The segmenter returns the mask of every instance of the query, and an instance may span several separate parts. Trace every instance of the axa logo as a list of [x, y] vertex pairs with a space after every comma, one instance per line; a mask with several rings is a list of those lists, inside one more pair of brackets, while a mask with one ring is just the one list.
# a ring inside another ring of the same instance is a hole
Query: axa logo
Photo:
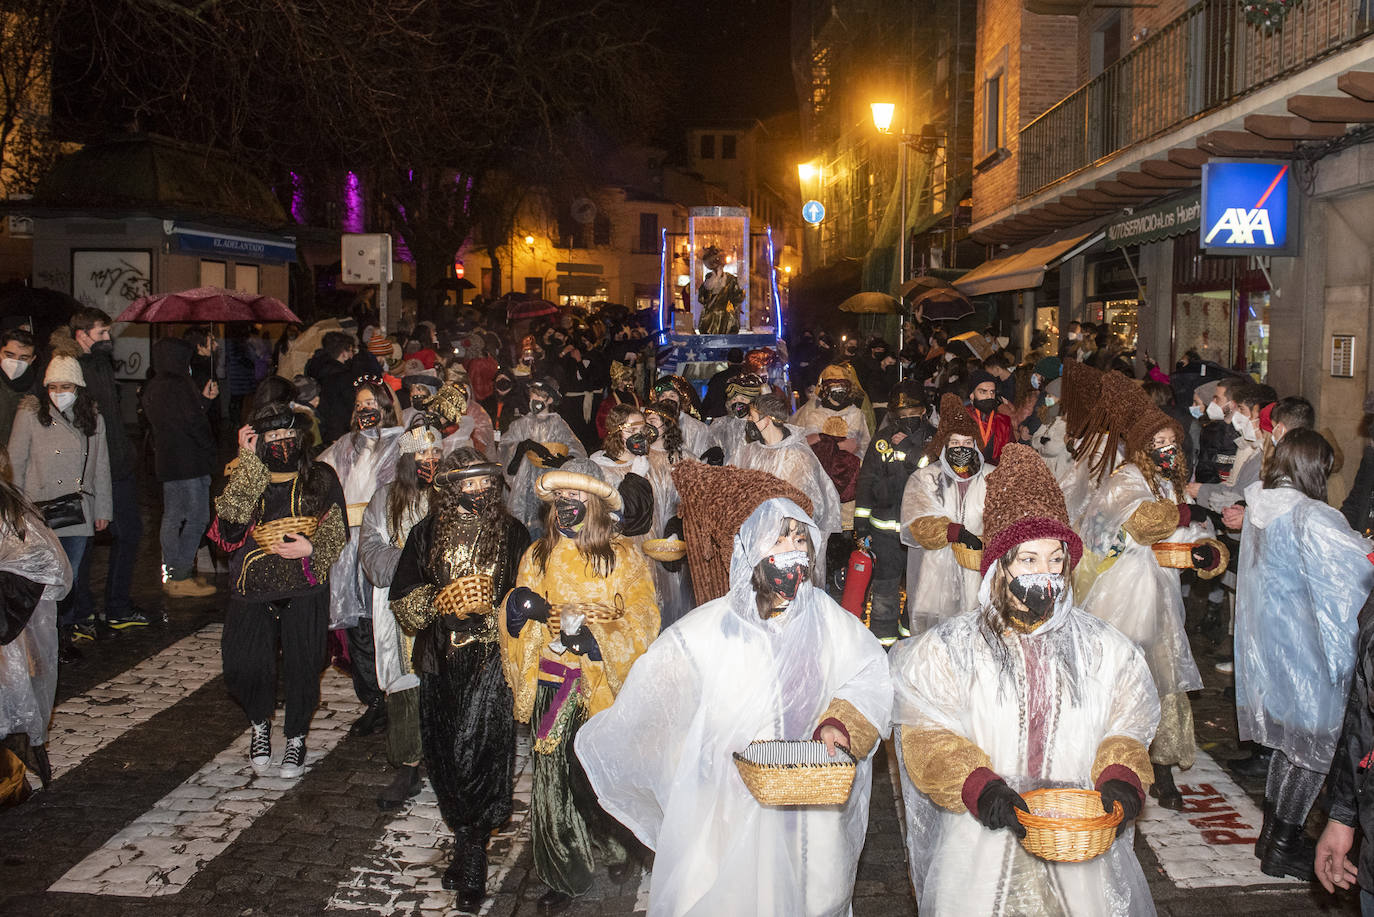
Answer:
[[1274, 238], [1267, 209], [1261, 208], [1253, 209], [1227, 208], [1221, 217], [1210, 229], [1203, 244], [1211, 244], [1216, 237], [1224, 231], [1229, 231], [1229, 235], [1220, 244], [1235, 245], [1254, 245], [1258, 234], [1264, 246], [1274, 246]]

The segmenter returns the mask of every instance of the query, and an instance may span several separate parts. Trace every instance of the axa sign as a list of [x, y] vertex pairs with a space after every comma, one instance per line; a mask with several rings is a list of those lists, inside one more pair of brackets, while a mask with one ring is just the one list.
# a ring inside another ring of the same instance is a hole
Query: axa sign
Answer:
[[1297, 199], [1293, 187], [1290, 163], [1273, 161], [1225, 160], [1209, 162], [1203, 166], [1202, 191], [1202, 248], [1212, 253], [1295, 254]]

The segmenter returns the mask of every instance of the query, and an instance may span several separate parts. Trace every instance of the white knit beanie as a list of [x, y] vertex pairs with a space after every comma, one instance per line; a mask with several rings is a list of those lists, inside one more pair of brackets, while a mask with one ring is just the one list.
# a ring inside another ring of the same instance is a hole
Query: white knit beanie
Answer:
[[73, 357], [59, 354], [52, 357], [47, 367], [44, 379], [44, 386], [54, 383], [71, 383], [81, 387], [85, 386], [84, 374], [78, 360]]

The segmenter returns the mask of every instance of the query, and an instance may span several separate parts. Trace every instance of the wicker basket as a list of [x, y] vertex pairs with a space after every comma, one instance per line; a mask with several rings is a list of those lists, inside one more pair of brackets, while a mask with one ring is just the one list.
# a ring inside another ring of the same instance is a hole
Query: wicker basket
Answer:
[[1192, 569], [1193, 563], [1191, 555], [1193, 543], [1171, 542], [1159, 542], [1151, 546], [1159, 566], [1177, 569]]
[[1031, 812], [1016, 811], [1017, 817], [1027, 832], [1020, 844], [1030, 853], [1042, 859], [1060, 862], [1080, 862], [1092, 859], [1104, 853], [1114, 841], [1117, 828], [1124, 817], [1120, 803], [1115, 804], [1111, 813], [1103, 812], [1101, 795], [1097, 791], [1068, 788], [1047, 788], [1028, 792], [1022, 795]]
[[760, 740], [751, 742], [743, 753], [733, 753], [733, 759], [742, 779], [752, 795], [760, 804], [769, 806], [842, 805], [848, 800], [856, 773], [856, 759], [845, 749], [837, 746], [835, 757], [830, 757], [823, 741]]
[[265, 549], [282, 542], [285, 535], [301, 534], [308, 538], [312, 537], [318, 528], [319, 520], [311, 516], [293, 516], [280, 518], [257, 524], [253, 527], [251, 533], [259, 546]]
[[564, 615], [581, 614], [585, 622], [598, 623], [608, 623], [621, 619], [625, 613], [623, 598], [617, 593], [614, 604], [596, 603], [552, 603], [547, 626], [555, 633], [559, 633], [561, 628], [561, 620]]
[[[566, 457], [569, 453], [568, 447], [565, 443], [557, 442], [541, 443], [549, 452], [556, 456]], [[531, 451], [526, 453], [529, 460], [537, 467], [546, 467], [543, 461], [539, 455]]]
[[685, 542], [676, 538], [649, 539], [643, 543], [642, 548], [645, 555], [654, 560], [662, 562], [673, 562], [682, 560], [686, 556], [687, 548]]
[[494, 597], [494, 586], [492, 578], [485, 574], [473, 574], [456, 579], [441, 589], [435, 599], [435, 605], [441, 615], [450, 614], [460, 618], [473, 614], [485, 613], [493, 607]]
[[951, 547], [957, 563], [963, 568], [981, 573], [981, 568], [984, 550], [974, 550], [959, 542], [952, 542]]

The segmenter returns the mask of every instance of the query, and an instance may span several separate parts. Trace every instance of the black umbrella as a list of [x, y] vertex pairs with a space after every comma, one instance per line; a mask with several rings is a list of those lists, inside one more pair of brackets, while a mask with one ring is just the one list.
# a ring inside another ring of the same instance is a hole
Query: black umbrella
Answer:
[[913, 311], [919, 311], [928, 321], [955, 321], [973, 314], [975, 310], [971, 301], [963, 293], [945, 283], [944, 288], [934, 288], [918, 294], [910, 300]]

